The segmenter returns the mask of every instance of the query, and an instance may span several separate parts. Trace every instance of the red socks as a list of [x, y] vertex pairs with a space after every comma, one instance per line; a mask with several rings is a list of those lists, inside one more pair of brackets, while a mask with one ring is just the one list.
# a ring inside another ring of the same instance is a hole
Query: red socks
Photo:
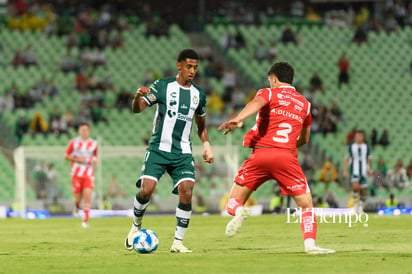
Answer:
[[312, 208], [307, 208], [309, 209], [302, 210], [301, 216], [302, 218], [301, 224], [301, 228], [303, 235], [303, 240], [310, 239], [316, 240], [317, 225], [315, 213], [314, 213]]
[[84, 214], [84, 218], [83, 220], [84, 222], [88, 222], [89, 217], [89, 213], [90, 207], [88, 206], [84, 206], [83, 209]]
[[228, 202], [226, 207], [227, 211], [230, 215], [235, 216], [236, 214], [236, 209], [241, 206], [244, 206], [242, 202], [239, 200], [235, 198], [230, 198]]

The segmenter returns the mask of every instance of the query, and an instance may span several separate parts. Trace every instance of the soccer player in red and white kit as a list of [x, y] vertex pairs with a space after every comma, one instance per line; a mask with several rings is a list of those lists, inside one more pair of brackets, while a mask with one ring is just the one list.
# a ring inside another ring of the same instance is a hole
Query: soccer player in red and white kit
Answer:
[[234, 182], [227, 205], [227, 210], [229, 214], [234, 216], [226, 228], [226, 235], [230, 237], [236, 234], [245, 220], [250, 214], [249, 209], [243, 205], [255, 190], [266, 181], [274, 179], [278, 182], [282, 193], [293, 197], [302, 214], [301, 223], [301, 228], [303, 235], [305, 252], [312, 254], [321, 254], [334, 253], [334, 250], [321, 248], [315, 245], [317, 226], [316, 219], [314, 214], [311, 193], [307, 182], [297, 158], [297, 148], [308, 142], [310, 133], [311, 121], [310, 103], [291, 85], [294, 75], [294, 70], [292, 66], [284, 62], [274, 63], [268, 73], [270, 87], [259, 90], [253, 100], [233, 119], [221, 125], [218, 130], [226, 129], [225, 134], [237, 128], [245, 119], [258, 112], [255, 125], [245, 136], [243, 142], [244, 146], [253, 148], [253, 152], [240, 168]]
[[83, 198], [83, 207], [84, 217], [81, 225], [85, 228], [89, 227], [88, 222], [91, 205], [91, 197], [94, 186], [94, 167], [97, 163], [97, 153], [98, 147], [97, 142], [89, 137], [90, 131], [90, 127], [88, 123], [81, 123], [78, 130], [79, 136], [71, 140], [68, 145], [66, 150], [65, 159], [71, 162], [72, 191], [74, 195], [75, 203], [75, 208], [73, 212], [73, 216], [77, 216], [81, 201]]

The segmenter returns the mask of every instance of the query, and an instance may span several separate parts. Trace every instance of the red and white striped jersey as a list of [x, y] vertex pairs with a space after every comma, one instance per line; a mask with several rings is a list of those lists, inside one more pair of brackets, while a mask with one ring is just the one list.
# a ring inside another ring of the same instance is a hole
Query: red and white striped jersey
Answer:
[[256, 95], [264, 99], [266, 103], [259, 111], [256, 117], [256, 125], [245, 135], [243, 143], [245, 147], [270, 147], [287, 148], [297, 153], [296, 147], [297, 141], [303, 127], [310, 127], [312, 122], [310, 108], [310, 104], [302, 95], [297, 92], [293, 86], [282, 86], [275, 88], [267, 88], [259, 90]]
[[93, 157], [97, 157], [97, 141], [90, 138], [86, 140], [82, 140], [79, 136], [70, 141], [66, 150], [66, 154], [75, 157], [85, 157], [87, 161], [84, 163], [72, 162], [71, 167], [71, 176], [84, 177], [93, 177], [94, 175], [93, 160], [92, 162]]

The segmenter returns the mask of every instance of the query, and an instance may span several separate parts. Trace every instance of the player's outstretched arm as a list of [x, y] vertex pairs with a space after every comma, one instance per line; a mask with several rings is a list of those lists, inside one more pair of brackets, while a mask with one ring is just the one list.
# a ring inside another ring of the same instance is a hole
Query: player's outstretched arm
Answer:
[[202, 155], [205, 162], [212, 163], [214, 162], [214, 157], [209, 141], [208, 132], [206, 124], [206, 116], [196, 116], [196, 123], [197, 127], [198, 135], [203, 144], [204, 148], [203, 155]]
[[254, 114], [262, 108], [266, 103], [266, 102], [262, 97], [258, 96], [259, 97], [256, 97], [244, 107], [242, 111], [233, 119], [226, 122], [219, 126], [218, 130], [227, 129], [223, 134], [225, 135], [239, 126], [240, 126], [243, 121]]
[[147, 106], [147, 102], [141, 97], [150, 93], [150, 89], [146, 87], [140, 87], [137, 91], [134, 98], [132, 102], [132, 111], [135, 113], [139, 113], [143, 111]]

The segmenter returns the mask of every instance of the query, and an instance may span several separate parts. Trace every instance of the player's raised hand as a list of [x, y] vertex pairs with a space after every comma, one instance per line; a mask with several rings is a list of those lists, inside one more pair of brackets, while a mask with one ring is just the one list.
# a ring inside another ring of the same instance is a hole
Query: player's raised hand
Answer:
[[142, 86], [142, 87], [139, 88], [136, 93], [135, 97], [139, 97], [144, 96], [150, 93], [150, 89], [147, 87]]
[[242, 123], [235, 119], [233, 119], [224, 123], [218, 127], [218, 130], [228, 129], [222, 134], [226, 135], [231, 131], [232, 131], [238, 127], [240, 127]]

